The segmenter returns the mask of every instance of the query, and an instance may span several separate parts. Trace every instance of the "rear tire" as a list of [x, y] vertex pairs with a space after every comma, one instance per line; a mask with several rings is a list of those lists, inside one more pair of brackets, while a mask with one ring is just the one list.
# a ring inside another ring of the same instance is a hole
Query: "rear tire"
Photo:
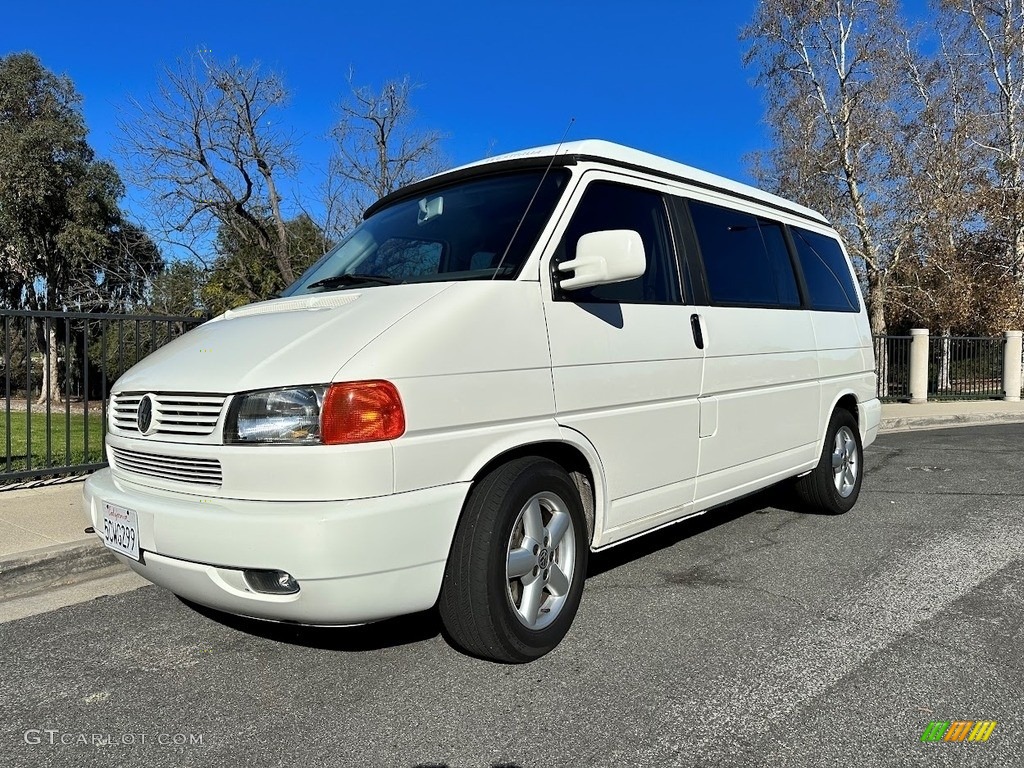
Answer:
[[529, 662], [553, 650], [568, 632], [578, 608], [585, 579], [589, 548], [586, 522], [578, 490], [562, 466], [541, 457], [524, 457], [500, 466], [480, 480], [471, 491], [450, 552], [438, 606], [441, 619], [451, 641], [470, 655], [506, 663]]
[[798, 500], [810, 511], [828, 514], [841, 514], [851, 510], [859, 496], [863, 475], [863, 449], [856, 421], [851, 413], [844, 409], [838, 409], [832, 414], [818, 465], [809, 474], [797, 479], [795, 489]]

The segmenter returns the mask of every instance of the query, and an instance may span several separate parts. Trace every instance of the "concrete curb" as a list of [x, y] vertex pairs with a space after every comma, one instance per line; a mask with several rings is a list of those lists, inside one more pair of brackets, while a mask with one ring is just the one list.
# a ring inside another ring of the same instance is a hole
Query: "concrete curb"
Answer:
[[929, 430], [970, 426], [1020, 423], [1024, 423], [1024, 414], [991, 412], [987, 413], [901, 417], [882, 418], [880, 425], [880, 433], [900, 432], [918, 430]]
[[96, 578], [105, 574], [100, 572], [122, 568], [112, 553], [101, 544], [97, 538], [93, 537], [64, 544], [60, 544], [0, 558], [0, 600], [7, 600], [50, 589]]

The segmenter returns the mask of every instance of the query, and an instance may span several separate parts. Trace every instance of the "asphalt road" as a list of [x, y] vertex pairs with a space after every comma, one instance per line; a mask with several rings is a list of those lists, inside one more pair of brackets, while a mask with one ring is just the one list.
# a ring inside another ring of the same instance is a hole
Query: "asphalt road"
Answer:
[[[557, 651], [529, 666], [501, 666], [465, 657], [448, 645], [429, 613], [348, 631], [283, 629], [202, 612], [151, 586], [0, 625], [0, 765], [303, 766], [783, 766], [1024, 765], [1024, 496], [1021, 471], [1024, 424], [885, 435], [867, 453], [868, 474], [858, 507], [838, 518], [788, 511], [784, 494], [768, 492], [596, 557], [573, 630]], [[998, 724], [987, 743], [922, 743], [918, 738], [931, 720], [997, 720]]]

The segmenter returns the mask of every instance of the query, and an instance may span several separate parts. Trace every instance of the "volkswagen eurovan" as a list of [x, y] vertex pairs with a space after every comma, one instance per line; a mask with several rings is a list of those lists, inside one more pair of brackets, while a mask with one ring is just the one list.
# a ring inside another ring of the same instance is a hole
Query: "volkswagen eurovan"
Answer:
[[367, 210], [364, 222], [276, 299], [233, 309], [156, 351], [121, 377], [111, 391], [106, 448], [109, 465], [85, 483], [85, 510], [102, 541], [138, 574], [193, 602], [248, 617], [318, 625], [352, 625], [437, 607], [450, 639], [468, 653], [505, 662], [527, 662], [553, 649], [568, 631], [580, 602], [590, 554], [788, 479], [806, 506], [834, 514], [852, 508], [863, 478], [863, 448], [876, 437], [880, 416], [869, 327], [857, 280], [837, 233], [820, 214], [753, 188], [616, 144], [588, 140], [508, 154], [446, 172], [391, 193]]

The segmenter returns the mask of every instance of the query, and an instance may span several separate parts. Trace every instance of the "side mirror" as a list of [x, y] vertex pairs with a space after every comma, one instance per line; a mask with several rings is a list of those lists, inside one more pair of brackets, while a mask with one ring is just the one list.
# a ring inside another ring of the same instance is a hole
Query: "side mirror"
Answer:
[[562, 279], [559, 284], [562, 289], [573, 290], [626, 281], [642, 276], [646, 269], [646, 258], [643, 242], [638, 232], [631, 230], [608, 230], [589, 233], [579, 239], [576, 250], [576, 258], [558, 265], [559, 272], [574, 271], [574, 276]]

